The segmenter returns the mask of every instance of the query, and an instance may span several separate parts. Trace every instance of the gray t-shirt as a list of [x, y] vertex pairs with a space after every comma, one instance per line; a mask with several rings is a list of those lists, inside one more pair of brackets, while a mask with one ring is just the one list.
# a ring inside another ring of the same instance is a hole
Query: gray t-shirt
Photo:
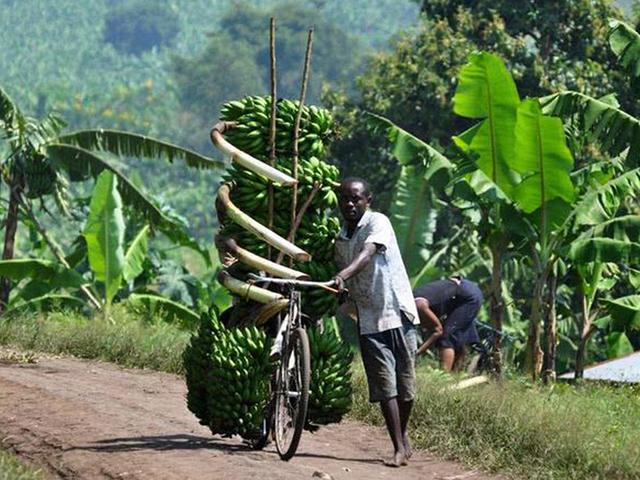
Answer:
[[351, 238], [346, 237], [346, 226], [343, 226], [336, 240], [336, 260], [340, 269], [349, 265], [358, 254], [363, 250], [365, 243], [373, 243], [377, 245], [377, 252], [365, 268], [346, 282], [350, 297], [354, 300], [358, 311], [360, 334], [364, 335], [376, 333], [402, 326], [401, 311], [415, 324], [419, 322], [411, 287], [392, 226], [388, 218], [381, 213], [366, 211], [360, 220]]

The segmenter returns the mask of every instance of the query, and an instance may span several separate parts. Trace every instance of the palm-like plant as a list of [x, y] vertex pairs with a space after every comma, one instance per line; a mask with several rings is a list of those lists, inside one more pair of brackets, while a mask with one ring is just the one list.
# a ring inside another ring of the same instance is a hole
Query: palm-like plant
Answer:
[[[152, 138], [128, 132], [104, 130], [87, 130], [63, 134], [64, 123], [57, 117], [51, 114], [41, 122], [25, 116], [7, 94], [0, 88], [0, 128], [6, 144], [6, 155], [0, 161], [2, 179], [9, 189], [9, 201], [5, 221], [5, 234], [3, 260], [13, 258], [20, 209], [26, 212], [33, 211], [27, 206], [26, 199], [42, 198], [51, 195], [57, 199], [60, 206], [64, 209], [67, 178], [73, 182], [97, 177], [103, 170], [111, 170], [118, 179], [118, 188], [124, 202], [142, 213], [152, 227], [164, 233], [175, 242], [195, 248], [209, 261], [208, 253], [190, 238], [183, 227], [164, 214], [156, 205], [119, 170], [106, 154], [125, 157], [165, 158], [170, 162], [181, 159], [190, 167], [206, 169], [218, 168], [223, 164], [215, 160], [178, 146]], [[7, 278], [0, 281], [0, 312], [4, 309], [8, 300], [11, 284]]]

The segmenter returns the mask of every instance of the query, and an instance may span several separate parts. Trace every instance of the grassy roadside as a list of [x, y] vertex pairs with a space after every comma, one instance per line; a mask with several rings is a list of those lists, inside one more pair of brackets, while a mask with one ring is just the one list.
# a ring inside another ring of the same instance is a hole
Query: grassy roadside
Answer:
[[[451, 379], [434, 372], [424, 365], [418, 371], [419, 396], [414, 407], [411, 428], [415, 446], [429, 449], [447, 457], [460, 459], [468, 465], [530, 479], [640, 479], [640, 398], [638, 389], [595, 386], [573, 387], [564, 384], [546, 388], [531, 385], [518, 378], [507, 380], [501, 384], [492, 384], [456, 392], [445, 389]], [[167, 324], [150, 324], [123, 310], [114, 316], [117, 320], [115, 324], [68, 314], [54, 314], [47, 317], [37, 316], [0, 322], [0, 344], [25, 349], [106, 360], [126, 366], [152, 369], [182, 374], [181, 353], [188, 341], [189, 334]], [[366, 400], [366, 383], [361, 367], [358, 362], [355, 370], [353, 418], [375, 424], [383, 423], [377, 408]]]
[[40, 470], [34, 469], [21, 463], [16, 456], [6, 451], [0, 450], [0, 480], [41, 480], [44, 478]]

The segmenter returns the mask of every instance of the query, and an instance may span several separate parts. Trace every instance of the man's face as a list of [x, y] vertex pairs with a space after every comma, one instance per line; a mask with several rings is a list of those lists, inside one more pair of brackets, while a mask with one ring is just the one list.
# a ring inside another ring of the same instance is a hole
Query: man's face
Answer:
[[341, 213], [346, 222], [353, 223], [357, 223], [369, 206], [370, 200], [370, 196], [367, 196], [364, 192], [364, 186], [359, 182], [350, 182], [340, 187], [338, 198], [338, 202]]

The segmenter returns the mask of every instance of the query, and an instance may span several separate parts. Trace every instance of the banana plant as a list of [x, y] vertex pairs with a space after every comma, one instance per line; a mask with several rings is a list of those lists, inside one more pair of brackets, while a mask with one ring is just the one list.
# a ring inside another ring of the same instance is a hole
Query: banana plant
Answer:
[[[142, 213], [153, 227], [164, 233], [174, 242], [195, 248], [210, 265], [209, 252], [192, 240], [183, 227], [164, 214], [148, 196], [128, 179], [108, 156], [125, 156], [129, 158], [165, 158], [170, 162], [181, 159], [189, 167], [205, 169], [220, 168], [222, 163], [181, 147], [145, 136], [127, 132], [106, 130], [87, 130], [63, 134], [64, 122], [53, 114], [40, 121], [24, 115], [4, 90], [0, 89], [0, 131], [5, 145], [0, 150], [8, 152], [0, 161], [0, 172], [9, 189], [9, 203], [4, 221], [5, 233], [3, 255], [4, 260], [13, 258], [20, 207], [26, 204], [27, 200], [53, 196], [64, 214], [66, 205], [66, 192], [67, 178], [72, 181], [81, 181], [98, 176], [103, 170], [110, 170], [118, 179], [118, 187], [124, 202]], [[0, 312], [4, 309], [9, 297], [11, 283], [5, 278], [0, 283]]]
[[[107, 319], [115, 296], [122, 291], [122, 287], [131, 282], [142, 273], [144, 261], [147, 255], [149, 225], [144, 225], [125, 249], [125, 221], [122, 210], [123, 203], [117, 188], [118, 179], [112, 172], [105, 170], [98, 177], [91, 200], [89, 213], [83, 233], [92, 277], [88, 280], [74, 270], [59, 262], [32, 259], [0, 261], [0, 274], [15, 281], [31, 280], [14, 304], [10, 304], [12, 311], [54, 301], [58, 305], [68, 305], [73, 301], [77, 302], [81, 300], [72, 294], [78, 289], [90, 287], [92, 292], [99, 291], [103, 294], [99, 302]], [[134, 293], [125, 298], [133, 305], [144, 305], [152, 311], [163, 310], [171, 317], [179, 319], [186, 326], [193, 326], [198, 319], [198, 315], [187, 307], [161, 296], [144, 293]], [[34, 282], [47, 285], [48, 291], [31, 299], [27, 289]]]

